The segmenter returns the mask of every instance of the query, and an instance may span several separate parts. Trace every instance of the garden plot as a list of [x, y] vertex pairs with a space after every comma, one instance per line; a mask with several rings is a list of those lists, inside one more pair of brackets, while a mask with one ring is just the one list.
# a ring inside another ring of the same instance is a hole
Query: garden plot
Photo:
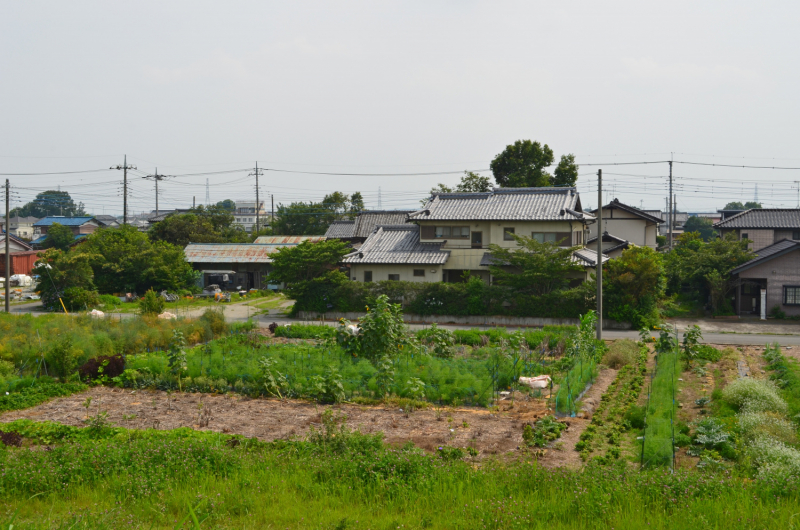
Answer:
[[[26, 410], [10, 412], [0, 416], [0, 423], [22, 418], [38, 421], [50, 421], [81, 427], [87, 417], [107, 412], [107, 420], [119, 426], [134, 429], [154, 428], [163, 430], [184, 427], [243, 435], [266, 441], [305, 437], [312, 427], [321, 428], [321, 414], [327, 407], [294, 400], [254, 399], [233, 395], [217, 395], [194, 393], [172, 393], [144, 390], [134, 391], [96, 387], [86, 392], [55, 400]], [[522, 444], [523, 425], [548, 414], [545, 400], [532, 400], [503, 404], [503, 412], [468, 408], [431, 408], [408, 413], [392, 406], [364, 406], [345, 404], [334, 406], [348, 417], [348, 425], [365, 433], [383, 432], [387, 443], [394, 445], [411, 441], [423, 449], [434, 451], [439, 446], [472, 447], [483, 455], [515, 452]], [[558, 457], [546, 459], [557, 466]], [[92, 399], [87, 410], [85, 406], [88, 397]]]

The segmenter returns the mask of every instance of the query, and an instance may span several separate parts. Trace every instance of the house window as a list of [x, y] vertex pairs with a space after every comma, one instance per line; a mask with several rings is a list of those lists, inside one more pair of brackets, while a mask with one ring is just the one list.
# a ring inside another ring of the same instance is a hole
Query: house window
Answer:
[[749, 239], [749, 234], [747, 233], [742, 233], [741, 235], [741, 239], [743, 240], [745, 239]]
[[437, 226], [435, 229], [435, 237], [438, 238], [450, 237], [450, 227], [448, 226], [442, 226], [444, 227]]
[[784, 286], [784, 305], [800, 305], [800, 286]]
[[423, 269], [414, 269], [413, 272], [413, 276], [418, 277], [424, 277], [425, 275], [425, 270]]
[[367, 283], [372, 282], [372, 271], [364, 271], [364, 282]]
[[388, 276], [388, 280], [391, 281], [399, 281], [400, 279], [400, 275], [398, 274], [389, 274]]
[[792, 239], [795, 240], [800, 240], [800, 231], [793, 231], [792, 235]]
[[534, 239], [541, 243], [556, 243], [556, 233], [543, 233], [533, 232], [531, 235], [532, 239]]
[[514, 241], [514, 237], [513, 236], [516, 230], [512, 227], [506, 227], [502, 229], [504, 233], [503, 238], [506, 241]]

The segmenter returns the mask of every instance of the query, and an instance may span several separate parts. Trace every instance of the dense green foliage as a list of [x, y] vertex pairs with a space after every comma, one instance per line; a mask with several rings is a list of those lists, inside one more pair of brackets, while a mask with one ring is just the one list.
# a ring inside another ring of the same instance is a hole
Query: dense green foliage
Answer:
[[20, 207], [15, 208], [10, 211], [10, 216], [31, 217], [41, 218], [51, 216], [58, 216], [73, 217], [86, 215], [83, 203], [75, 203], [68, 192], [59, 190], [47, 190], [37, 194], [35, 199]]
[[749, 241], [736, 239], [731, 233], [724, 238], [717, 238], [705, 243], [697, 232], [683, 233], [679, 238], [674, 250], [665, 255], [664, 262], [667, 275], [668, 294], [686, 293], [699, 303], [705, 305], [710, 298], [714, 314], [733, 314], [733, 308], [730, 303], [729, 295], [733, 287], [730, 271], [739, 265], [753, 258], [753, 253], [747, 247]]
[[164, 310], [165, 304], [165, 300], [157, 294], [150, 288], [139, 301], [139, 313], [144, 316], [155, 316], [161, 314]]
[[136, 227], [129, 225], [123, 225], [117, 228], [102, 228], [90, 235], [87, 240], [75, 249], [76, 253], [86, 256], [93, 272], [93, 281], [100, 293], [144, 292], [149, 289], [160, 291], [165, 289], [171, 292], [192, 288], [196, 282], [196, 275], [191, 266], [185, 259], [182, 248], [162, 241], [152, 242], [145, 233], [138, 231]]
[[277, 235], [323, 235], [334, 220], [353, 218], [359, 212], [364, 209], [363, 197], [359, 191], [348, 197], [339, 191], [325, 196], [321, 202], [293, 202], [288, 205], [279, 204], [275, 212], [272, 228], [273, 233]]
[[740, 201], [733, 201], [735, 202], [730, 202], [725, 205], [724, 210], [738, 210], [761, 209], [763, 204], [753, 201], [748, 201], [744, 203]]
[[659, 466], [671, 466], [674, 455], [674, 445], [676, 430], [676, 409], [675, 396], [677, 385], [677, 380], [681, 372], [679, 360], [679, 352], [676, 344], [669, 336], [669, 332], [665, 331], [657, 347], [656, 366], [650, 384], [647, 403], [642, 456], [641, 462], [644, 467]]
[[694, 216], [690, 216], [684, 224], [684, 232], [695, 232], [699, 233], [703, 241], [707, 242], [716, 237], [716, 232], [713, 227], [713, 223], [711, 219]]
[[274, 335], [278, 337], [304, 339], [325, 339], [334, 338], [336, 334], [336, 330], [333, 326], [309, 324], [291, 324], [293, 325], [279, 326], [275, 329]]
[[723, 527], [732, 530], [759, 528], [791, 528], [798, 501], [797, 480], [781, 483], [747, 482], [729, 476], [680, 471], [673, 474], [654, 471], [640, 472], [621, 465], [607, 468], [592, 465], [580, 471], [545, 469], [526, 459], [507, 464], [487, 459], [480, 467], [464, 459], [465, 450], [445, 445], [432, 456], [408, 445], [399, 450], [383, 446], [380, 435], [366, 435], [348, 430], [342, 419], [326, 411], [322, 428], [304, 440], [267, 443], [187, 428], [170, 431], [77, 428], [20, 421], [3, 426], [35, 442], [55, 444], [47, 451], [18, 448], [0, 449], [0, 490], [8, 518], [19, 509], [13, 528], [82, 528], [107, 529], [133, 526], [172, 528], [192, 510], [201, 528], [393, 528], [476, 528], [593, 529], [600, 528], [669, 530]]
[[65, 252], [55, 249], [50, 249], [41, 255], [32, 273], [41, 277], [41, 281], [37, 284], [44, 308], [53, 311], [62, 311], [61, 299], [68, 310], [85, 309], [85, 304], [92, 301], [90, 293], [95, 291], [91, 266], [87, 256], [73, 251]]
[[[0, 381], [0, 412], [29, 408], [40, 404], [52, 398], [65, 396], [86, 390], [87, 386], [81, 383], [63, 383], [47, 382], [46, 377], [40, 380], [34, 379], [17, 379], [4, 384]], [[1, 425], [0, 430], [4, 430]]]
[[552, 149], [546, 144], [542, 145], [538, 141], [524, 140], [519, 140], [511, 145], [507, 145], [503, 152], [495, 157], [490, 166], [497, 184], [502, 187], [534, 187], [557, 186], [575, 186], [578, 174], [578, 167], [575, 163], [574, 155], [563, 155], [552, 176], [546, 170], [554, 161], [554, 155]]
[[200, 205], [187, 213], [169, 215], [163, 220], [154, 224], [149, 230], [148, 235], [153, 242], [165, 242], [183, 248], [190, 243], [247, 243], [252, 241], [251, 236], [241, 226], [234, 224], [235, 218], [231, 210], [224, 206], [217, 205], [211, 206]]
[[664, 296], [666, 284], [661, 254], [650, 248], [636, 246], [624, 250], [619, 258], [608, 261], [604, 266], [604, 308], [607, 316], [621, 322], [630, 322], [636, 330], [645, 327], [650, 328], [656, 325], [660, 320], [658, 304]]
[[67, 251], [71, 245], [75, 242], [75, 236], [72, 231], [72, 229], [59, 223], [54, 223], [48, 228], [46, 237], [42, 245], [43, 248], [54, 248], [63, 251]]
[[[453, 188], [441, 183], [431, 189], [430, 194], [433, 195], [440, 193], [449, 193], [458, 192], [463, 193], [486, 192], [491, 191], [493, 184], [490, 178], [470, 171], [465, 171], [459, 183]], [[428, 201], [422, 201], [423, 205]]]

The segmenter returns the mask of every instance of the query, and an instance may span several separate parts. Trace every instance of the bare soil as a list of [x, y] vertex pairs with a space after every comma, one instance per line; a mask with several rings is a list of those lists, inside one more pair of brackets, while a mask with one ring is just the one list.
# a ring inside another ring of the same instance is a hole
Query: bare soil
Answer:
[[[0, 422], [7, 422], [22, 418], [38, 421], [50, 421], [81, 427], [88, 415], [106, 412], [108, 420], [116, 425], [133, 429], [171, 429], [183, 427], [242, 435], [268, 441], [283, 439], [304, 438], [311, 428], [321, 429], [321, 415], [327, 407], [303, 401], [268, 399], [252, 399], [244, 396], [189, 393], [168, 394], [161, 391], [141, 390], [135, 391], [95, 386], [88, 391], [57, 399], [26, 410], [8, 412], [0, 415]], [[401, 445], [409, 441], [428, 451], [435, 451], [438, 446], [474, 447], [481, 456], [527, 454], [522, 438], [523, 426], [553, 412], [547, 408], [547, 399], [533, 399], [517, 394], [505, 398], [493, 409], [467, 408], [432, 408], [409, 413], [395, 406], [368, 406], [349, 404], [335, 405], [336, 409], [346, 415], [348, 427], [367, 433], [383, 432], [388, 445]], [[581, 462], [573, 447], [589, 421], [590, 413], [583, 418], [564, 419], [569, 426], [557, 443], [564, 450], [539, 451], [540, 461], [545, 466], [580, 466]], [[597, 402], [617, 374], [615, 370], [603, 370], [595, 383], [584, 396], [584, 402]], [[92, 399], [88, 412], [84, 405], [88, 397]]]

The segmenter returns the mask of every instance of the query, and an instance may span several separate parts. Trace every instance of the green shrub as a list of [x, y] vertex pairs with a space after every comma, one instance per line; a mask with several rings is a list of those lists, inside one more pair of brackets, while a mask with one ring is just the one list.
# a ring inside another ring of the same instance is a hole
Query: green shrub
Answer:
[[279, 326], [275, 328], [274, 336], [278, 337], [304, 339], [324, 339], [336, 337], [336, 329], [332, 326], [309, 324], [293, 324], [285, 326]]
[[59, 397], [66, 396], [88, 389], [86, 385], [79, 383], [56, 383], [38, 382], [34, 380], [32, 385], [29, 384], [13, 389], [9, 392], [0, 394], [0, 412], [25, 409], [38, 405], [54, 397]]
[[401, 305], [389, 303], [389, 298], [385, 295], [381, 295], [376, 300], [372, 307], [367, 306], [367, 314], [359, 320], [358, 333], [354, 335], [349, 330], [350, 322], [345, 320], [340, 321], [340, 325], [337, 329], [337, 340], [344, 349], [356, 355], [360, 355], [369, 359], [378, 359], [384, 356], [395, 357], [408, 342], [407, 326], [403, 323]]
[[141, 315], [158, 315], [164, 312], [165, 306], [165, 300], [151, 289], [144, 294], [146, 295], [139, 300], [139, 310]]
[[72, 311], [76, 311], [95, 307], [99, 304], [99, 300], [97, 292], [88, 290], [80, 287], [69, 287], [64, 290], [62, 297], [62, 300], [67, 309]]
[[632, 364], [636, 359], [639, 353], [639, 346], [635, 341], [628, 339], [621, 339], [611, 343], [608, 350], [603, 358], [603, 363], [614, 369], [618, 369], [626, 365]]
[[99, 303], [106, 309], [118, 307], [122, 305], [122, 301], [117, 297], [112, 295], [107, 294], [103, 294], [99, 296]]
[[747, 378], [740, 378], [727, 385], [722, 392], [722, 397], [732, 405], [744, 412], [776, 412], [782, 414], [787, 412], [787, 405], [780, 395], [776, 385], [770, 381]]
[[747, 442], [753, 441], [760, 437], [767, 436], [788, 444], [795, 444], [797, 440], [796, 426], [789, 421], [773, 413], [763, 412], [743, 412], [738, 415], [738, 423], [742, 439]]
[[213, 336], [218, 336], [222, 334], [227, 330], [227, 326], [225, 322], [224, 314], [219, 310], [209, 308], [205, 310], [200, 319], [210, 330]]
[[632, 428], [637, 429], [643, 429], [645, 424], [646, 406], [640, 406], [632, 405], [625, 414], [624, 419], [626, 421], [630, 424]]
[[534, 447], [544, 447], [552, 441], [560, 437], [561, 433], [566, 427], [566, 425], [556, 420], [554, 416], [545, 416], [535, 422], [533, 426], [526, 424], [523, 430], [523, 439], [526, 445]]
[[444, 328], [439, 328], [435, 322], [429, 329], [420, 330], [417, 334], [417, 337], [421, 342], [429, 347], [437, 357], [448, 358], [453, 356], [453, 347], [455, 343], [455, 335], [451, 331]]
[[74, 346], [72, 337], [66, 334], [51, 346], [46, 355], [46, 359], [47, 365], [53, 374], [63, 378], [75, 372], [79, 364], [83, 352]]

